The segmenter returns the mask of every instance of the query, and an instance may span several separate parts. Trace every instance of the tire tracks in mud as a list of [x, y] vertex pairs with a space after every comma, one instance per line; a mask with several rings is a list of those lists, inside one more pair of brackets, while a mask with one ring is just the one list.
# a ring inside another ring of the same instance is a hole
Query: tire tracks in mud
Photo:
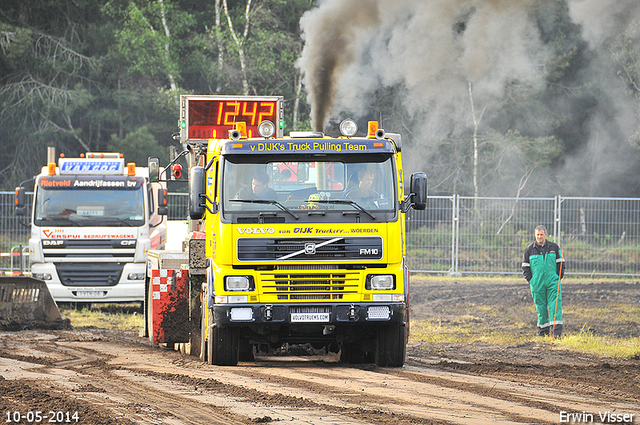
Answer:
[[[177, 384], [189, 388], [180, 390], [184, 398], [197, 399], [203, 391], [236, 399], [235, 411], [242, 404], [267, 406], [269, 414], [262, 415], [275, 420], [293, 420], [293, 415], [279, 416], [276, 410], [305, 410], [305, 417], [325, 418], [329, 415], [352, 419], [349, 423], [358, 422], [386, 424], [442, 423], [478, 424], [485, 423], [557, 423], [556, 405], [539, 402], [545, 395], [531, 395], [532, 391], [520, 396], [513, 395], [521, 390], [510, 383], [476, 378], [476, 383], [469, 382], [469, 377], [460, 374], [439, 372], [417, 367], [410, 370], [382, 369], [369, 366], [357, 367], [319, 361], [261, 361], [232, 368], [215, 367], [188, 361], [181, 365], [136, 364], [129, 366], [117, 360], [109, 362], [118, 369], [120, 378], [131, 373], [127, 380], [153, 379], [163, 384], [150, 384], [146, 387], [154, 390]], [[578, 409], [578, 399], [570, 401], [573, 408]], [[211, 402], [224, 405], [224, 401], [219, 399]], [[322, 423], [309, 419], [307, 423]]]
[[[72, 389], [74, 397], [84, 400], [136, 423], [155, 424], [242, 424], [286, 421], [292, 424], [476, 424], [558, 424], [560, 411], [640, 411], [638, 403], [607, 402], [582, 394], [499, 378], [492, 378], [435, 368], [411, 358], [403, 369], [380, 368], [370, 365], [344, 365], [330, 358], [259, 358], [254, 363], [242, 363], [236, 367], [209, 366], [196, 359], [146, 344], [105, 339], [76, 340], [67, 337], [41, 341], [13, 341], [1, 350], [0, 371], [5, 360], [13, 358], [15, 368], [30, 372], [30, 376], [57, 377], [66, 381], [57, 385]], [[21, 347], [28, 357], [15, 354]]]

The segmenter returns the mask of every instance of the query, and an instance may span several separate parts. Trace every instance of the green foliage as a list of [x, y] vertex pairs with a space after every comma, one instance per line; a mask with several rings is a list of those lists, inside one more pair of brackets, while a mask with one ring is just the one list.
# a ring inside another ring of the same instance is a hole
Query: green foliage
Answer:
[[[216, 28], [215, 3], [209, 2], [195, 3], [183, 0], [93, 0], [81, 2], [54, 0], [46, 2], [27, 1], [3, 3], [0, 10], [0, 186], [9, 188], [38, 173], [46, 159], [46, 146], [52, 146], [70, 156], [87, 151], [119, 150], [138, 163], [146, 162], [147, 156], [165, 156], [168, 146], [175, 143], [171, 136], [177, 130], [179, 94], [238, 94], [242, 93], [236, 47], [230, 37], [226, 18], [222, 15]], [[247, 72], [251, 95], [285, 95], [285, 122], [293, 124], [293, 108], [300, 76], [295, 64], [302, 45], [298, 25], [300, 15], [314, 5], [308, 1], [263, 0], [253, 2], [245, 48], [248, 61]], [[231, 17], [237, 30], [243, 27], [246, 2], [229, 2]], [[306, 105], [301, 96], [300, 119], [307, 120]], [[214, 35], [220, 35], [221, 51], [217, 47]]]
[[161, 146], [155, 138], [150, 132], [148, 126], [143, 126], [127, 134], [124, 138], [120, 138], [113, 134], [108, 146], [108, 151], [119, 152], [123, 153], [125, 158], [126, 162], [134, 162], [139, 166], [146, 166], [148, 157], [151, 156], [156, 156], [160, 158], [162, 164], [168, 163], [169, 157], [168, 148]]
[[[310, 116], [304, 88], [300, 89], [301, 73], [296, 63], [304, 46], [299, 24], [301, 16], [319, 3], [313, 0], [252, 0], [247, 16], [247, 0], [227, 0], [230, 20], [243, 48], [245, 69], [241, 69], [239, 45], [234, 39], [221, 2], [195, 2], [191, 0], [103, 0], [65, 1], [7, 0], [0, 7], [0, 186], [8, 188], [36, 174], [44, 163], [47, 145], [72, 156], [88, 150], [103, 151], [146, 131], [157, 143], [145, 142], [142, 146], [166, 148], [174, 142], [171, 136], [176, 130], [179, 94], [242, 94], [246, 89], [249, 94], [285, 96], [285, 131], [310, 129]], [[482, 196], [555, 194], [558, 183], [552, 174], [563, 160], [583, 147], [589, 138], [585, 123], [589, 122], [602, 95], [589, 80], [585, 71], [597, 56], [584, 39], [581, 27], [572, 21], [567, 1], [542, 0], [530, 9], [542, 42], [534, 54], [539, 66], [541, 84], [531, 84], [513, 79], [505, 82], [503, 99], [497, 104], [477, 104], [476, 109], [484, 111], [479, 130], [479, 188]], [[382, 117], [385, 129], [403, 134], [404, 148], [416, 168], [429, 170], [430, 186], [434, 192], [469, 194], [474, 192], [472, 132], [468, 119], [453, 115], [446, 124], [423, 122], [433, 104], [408, 105], [404, 102], [411, 94], [406, 84], [392, 78], [370, 93], [362, 93], [362, 104], [356, 106], [368, 117]], [[640, 111], [640, 59], [638, 24], [620, 29], [610, 41], [611, 60]], [[441, 140], [427, 140], [431, 125], [452, 127]], [[131, 155], [149, 156], [139, 144]], [[640, 141], [640, 129], [631, 139]]]

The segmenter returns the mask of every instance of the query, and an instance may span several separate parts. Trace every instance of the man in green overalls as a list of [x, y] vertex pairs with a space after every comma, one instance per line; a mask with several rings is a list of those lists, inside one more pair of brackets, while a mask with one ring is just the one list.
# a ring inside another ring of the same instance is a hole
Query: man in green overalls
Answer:
[[528, 246], [525, 251], [522, 266], [524, 276], [530, 284], [531, 291], [536, 308], [538, 320], [537, 324], [538, 336], [551, 335], [556, 338], [561, 336], [563, 323], [562, 318], [562, 302], [560, 282], [565, 273], [564, 261], [561, 250], [557, 244], [547, 240], [547, 231], [544, 225], [540, 225], [535, 228], [535, 241]]

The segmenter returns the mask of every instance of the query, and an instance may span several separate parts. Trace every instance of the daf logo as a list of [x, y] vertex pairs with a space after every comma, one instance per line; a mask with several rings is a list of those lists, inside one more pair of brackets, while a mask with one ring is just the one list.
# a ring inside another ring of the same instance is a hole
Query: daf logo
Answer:
[[136, 244], [136, 241], [134, 240], [121, 240], [120, 243], [120, 245], [125, 246], [132, 246]]
[[305, 243], [304, 250], [305, 254], [308, 255], [314, 255], [316, 252], [316, 244], [312, 242], [310, 243]]
[[43, 240], [42, 243], [45, 246], [59, 246], [64, 244], [64, 241], [62, 240]]
[[269, 234], [273, 234], [276, 230], [273, 228], [237, 228], [238, 232], [241, 234]]
[[375, 248], [371, 248], [369, 249], [365, 248], [362, 248], [359, 250], [359, 254], [362, 255], [378, 255], [379, 253], [379, 249]]

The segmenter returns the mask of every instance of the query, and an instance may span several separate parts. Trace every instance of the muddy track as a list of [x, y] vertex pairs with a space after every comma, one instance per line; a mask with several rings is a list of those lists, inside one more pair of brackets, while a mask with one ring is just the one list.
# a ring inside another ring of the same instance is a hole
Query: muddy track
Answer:
[[[0, 413], [11, 419], [6, 412], [50, 411], [78, 411], [80, 424], [245, 424], [285, 422], [295, 424], [559, 424], [561, 412], [588, 412], [595, 415], [593, 423], [599, 423], [598, 412], [632, 413], [636, 423], [640, 415], [639, 389], [640, 359], [603, 361], [574, 353], [550, 353], [543, 367], [536, 363], [537, 356], [545, 350], [544, 346], [494, 347], [480, 344], [461, 347], [410, 343], [406, 367], [400, 368], [379, 368], [369, 365], [355, 367], [340, 363], [336, 355], [292, 357], [281, 356], [259, 357], [253, 363], [242, 363], [237, 367], [221, 367], [204, 364], [197, 359], [155, 346], [133, 334], [92, 329], [24, 331], [0, 333]], [[430, 297], [436, 288], [426, 288]], [[519, 290], [513, 289], [514, 297], [520, 297]]]
[[[612, 411], [640, 412], [639, 403], [607, 401], [578, 394], [571, 390], [552, 388], [440, 369], [424, 365], [424, 359], [409, 358], [408, 365], [402, 369], [344, 366], [331, 356], [306, 358], [259, 358], [257, 362], [242, 364], [238, 367], [216, 367], [141, 342], [137, 344], [108, 339], [86, 338], [92, 331], [84, 331], [79, 341], [63, 331], [55, 338], [38, 338], [38, 332], [32, 330], [28, 338], [5, 341], [0, 366], [5, 383], [15, 379], [28, 379], [33, 388], [50, 387], [60, 391], [58, 410], [64, 410], [75, 401], [89, 404], [124, 423], [237, 424], [282, 421], [295, 424], [348, 423], [403, 424], [432, 423], [483, 424], [558, 423], [559, 411], [583, 412]], [[37, 409], [25, 400], [12, 407], [15, 397], [3, 390], [4, 410]], [[14, 358], [8, 350], [30, 351], [30, 357]]]

